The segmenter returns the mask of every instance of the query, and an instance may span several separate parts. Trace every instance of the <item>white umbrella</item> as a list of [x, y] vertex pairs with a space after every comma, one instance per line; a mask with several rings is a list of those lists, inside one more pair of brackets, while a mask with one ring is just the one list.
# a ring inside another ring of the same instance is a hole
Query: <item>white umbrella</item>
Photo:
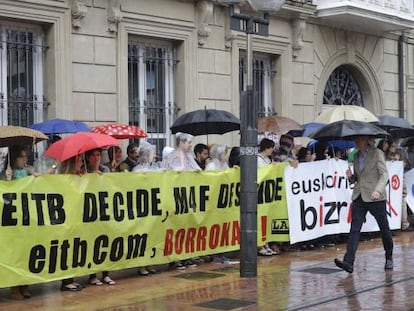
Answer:
[[343, 120], [350, 120], [366, 122], [378, 122], [379, 120], [375, 115], [366, 109], [362, 107], [353, 105], [339, 105], [335, 107], [324, 111], [318, 116], [314, 120], [314, 122], [325, 123], [327, 124], [330, 123]]

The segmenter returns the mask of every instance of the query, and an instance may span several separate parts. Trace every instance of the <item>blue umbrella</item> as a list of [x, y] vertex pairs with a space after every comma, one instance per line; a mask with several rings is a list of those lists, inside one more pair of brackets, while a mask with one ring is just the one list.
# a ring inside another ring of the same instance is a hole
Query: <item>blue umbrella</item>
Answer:
[[312, 134], [317, 130], [326, 125], [326, 124], [314, 122], [309, 123], [303, 124], [304, 131], [302, 135], [303, 136], [309, 137]]
[[339, 148], [339, 149], [343, 151], [343, 150], [350, 149], [355, 147], [355, 143], [353, 141], [341, 140], [333, 140], [328, 142], [328, 145], [330, 145], [333, 147]]
[[29, 126], [29, 128], [37, 130], [45, 134], [51, 135], [56, 134], [70, 133], [85, 132], [92, 132], [91, 128], [88, 127], [85, 123], [74, 121], [63, 119], [55, 118], [57, 119], [52, 119], [47, 121], [35, 124]]
[[302, 136], [303, 137], [308, 137], [312, 134], [317, 130], [322, 127], [326, 125], [327, 124], [322, 123], [312, 122], [310, 123], [306, 123], [302, 125], [302, 129], [300, 129], [290, 130], [287, 134], [292, 135], [290, 136], [298, 137]]
[[[331, 153], [331, 154], [335, 154], [335, 148], [337, 148], [343, 152], [347, 150], [355, 147], [355, 145], [353, 141], [339, 140], [330, 140], [332, 141], [325, 142], [325, 144], [328, 148]], [[316, 140], [311, 140], [308, 145], [307, 148], [313, 152], [315, 152], [315, 144], [319, 142]]]

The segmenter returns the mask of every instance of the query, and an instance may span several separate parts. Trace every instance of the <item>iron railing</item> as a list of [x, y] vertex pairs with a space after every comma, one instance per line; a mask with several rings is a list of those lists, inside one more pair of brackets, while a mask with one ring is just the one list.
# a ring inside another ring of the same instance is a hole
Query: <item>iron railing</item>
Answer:
[[[43, 96], [43, 81], [44, 77], [43, 68], [43, 60], [45, 53], [47, 47], [41, 38], [37, 37], [32, 31], [4, 30], [1, 35], [0, 50], [1, 55], [0, 64], [0, 81], [2, 92], [0, 92], [0, 108], [3, 112], [7, 108], [7, 120], [1, 120], [1, 124], [17, 125], [26, 127], [38, 121], [35, 114], [40, 114], [42, 120], [48, 105], [47, 99]], [[4, 116], [4, 112], [0, 115]]]
[[[273, 68], [271, 60], [259, 58], [253, 58], [253, 87], [255, 103], [257, 104], [258, 117], [261, 117], [269, 115], [275, 114], [275, 110], [272, 104], [271, 98], [267, 98], [272, 94], [271, 90], [272, 86], [270, 82], [273, 78], [277, 72]], [[240, 93], [245, 90], [246, 86], [247, 70], [246, 58], [242, 56], [239, 61], [239, 87]]]
[[157, 155], [160, 155], [164, 146], [170, 142], [170, 127], [177, 115], [178, 109], [174, 101], [174, 72], [177, 61], [175, 50], [169, 47], [158, 46], [154, 46], [138, 42], [130, 42], [128, 49], [129, 96], [129, 123], [135, 125], [141, 126], [148, 134], [147, 141], [157, 146]]

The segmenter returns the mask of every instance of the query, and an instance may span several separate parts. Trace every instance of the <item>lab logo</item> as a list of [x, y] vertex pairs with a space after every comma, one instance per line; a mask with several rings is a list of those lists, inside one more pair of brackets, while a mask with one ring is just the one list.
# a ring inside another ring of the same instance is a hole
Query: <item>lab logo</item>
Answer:
[[272, 234], [289, 234], [289, 224], [288, 219], [272, 219], [272, 231], [271, 229]]

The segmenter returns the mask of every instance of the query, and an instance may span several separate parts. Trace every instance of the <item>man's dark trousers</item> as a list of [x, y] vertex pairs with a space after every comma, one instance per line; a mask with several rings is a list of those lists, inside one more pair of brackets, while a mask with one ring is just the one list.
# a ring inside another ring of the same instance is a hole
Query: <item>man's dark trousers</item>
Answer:
[[365, 220], [366, 215], [368, 211], [371, 213], [376, 220], [382, 234], [382, 239], [385, 252], [385, 259], [392, 259], [393, 245], [392, 234], [390, 230], [386, 213], [386, 201], [370, 202], [363, 202], [360, 195], [352, 204], [352, 219], [350, 232], [347, 244], [347, 250], [343, 260], [353, 266], [360, 237], [361, 228]]

